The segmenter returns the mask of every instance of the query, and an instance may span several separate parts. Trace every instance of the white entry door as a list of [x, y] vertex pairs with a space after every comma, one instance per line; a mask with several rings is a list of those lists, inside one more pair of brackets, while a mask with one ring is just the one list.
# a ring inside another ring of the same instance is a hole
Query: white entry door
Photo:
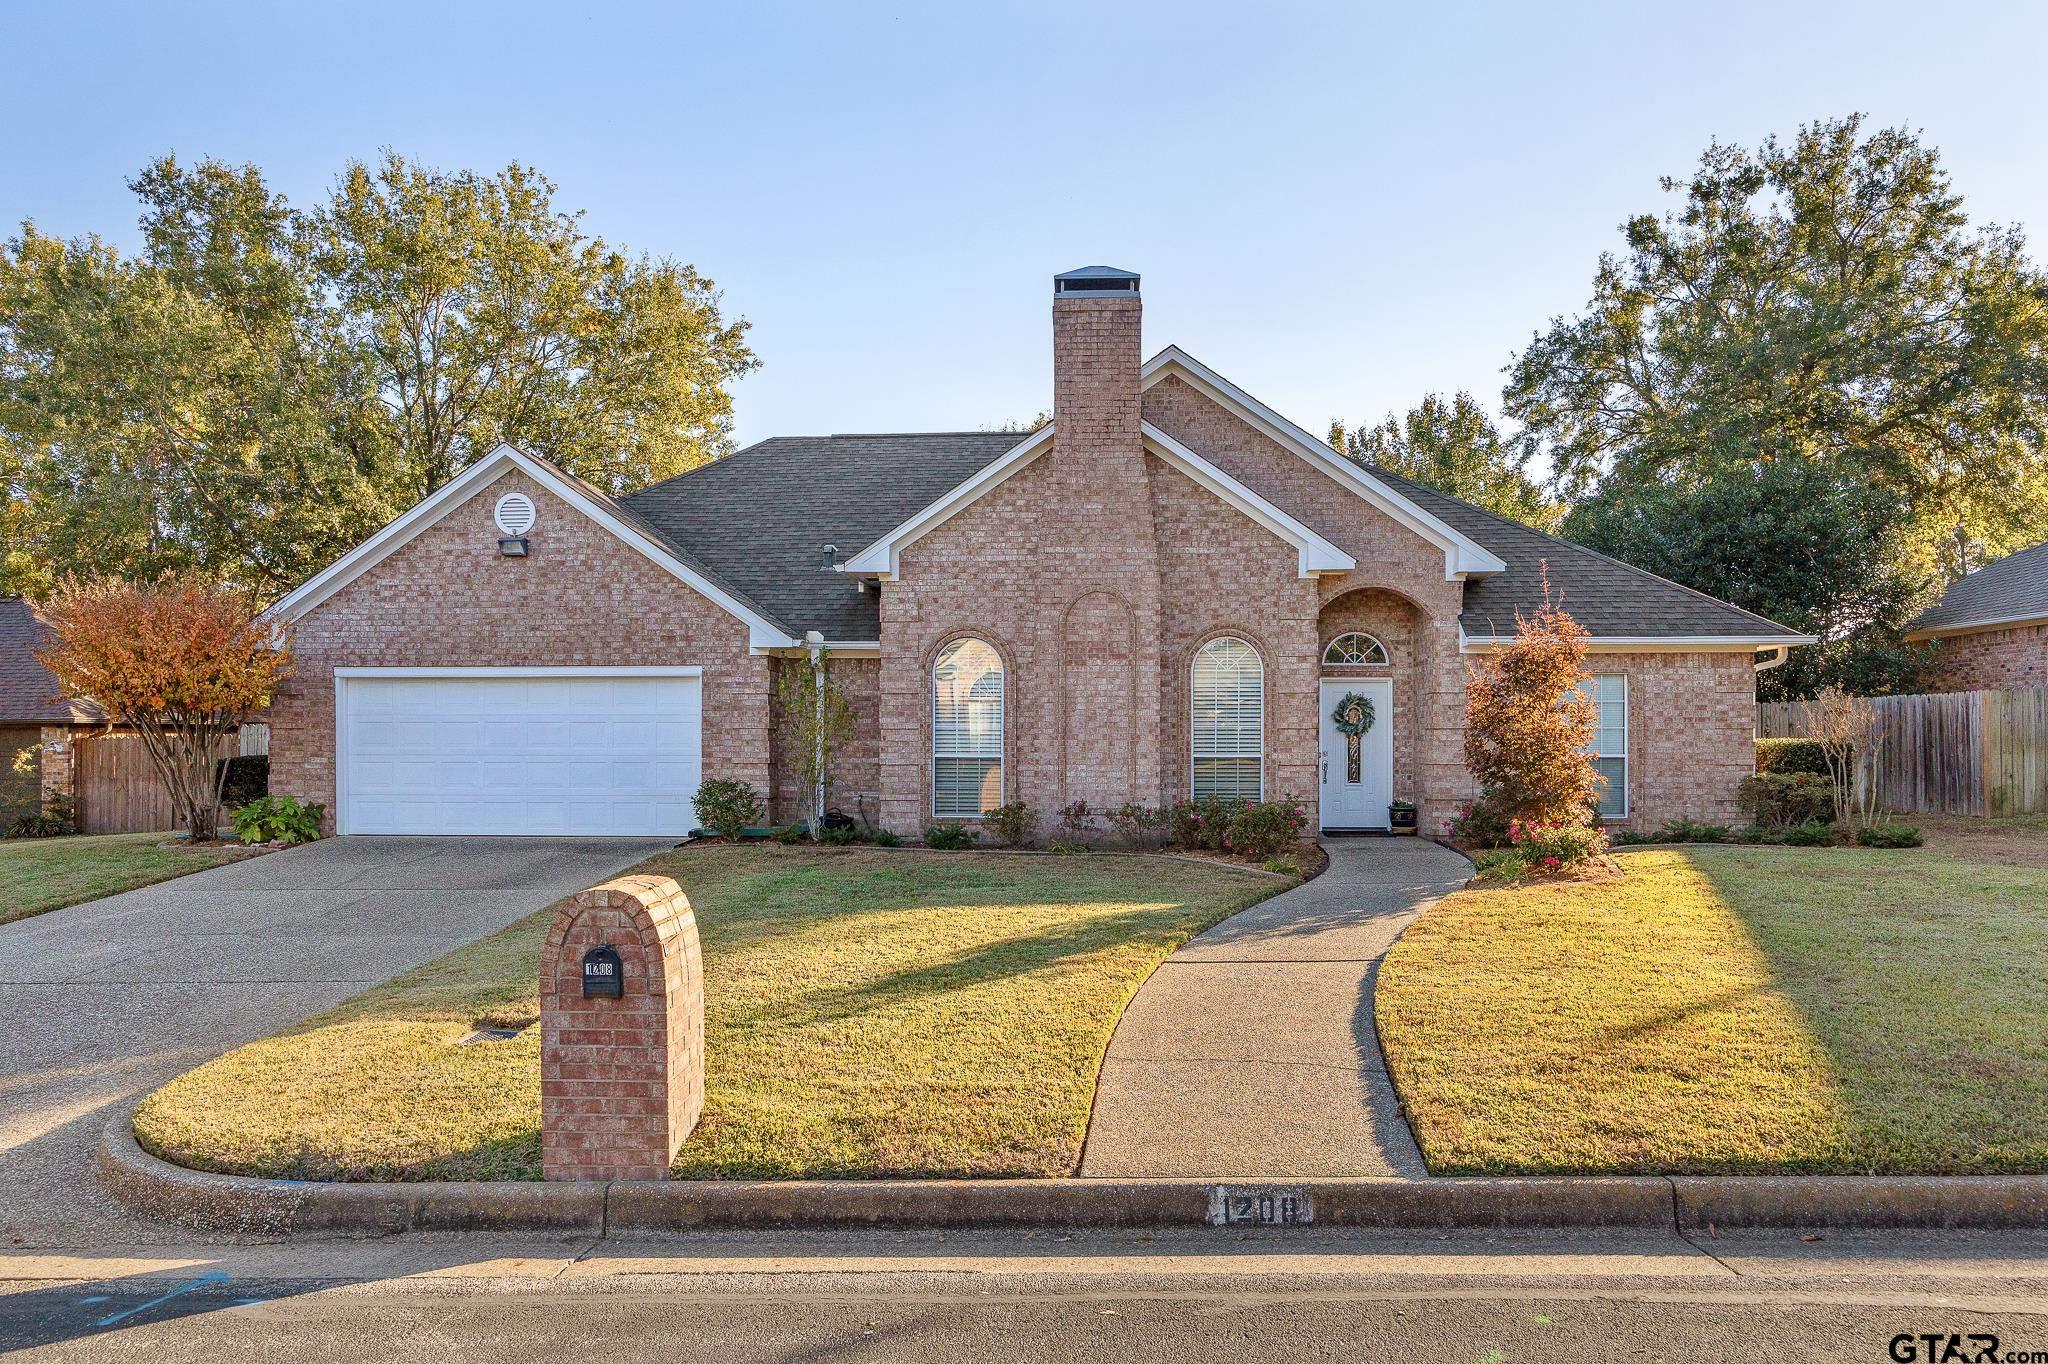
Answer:
[[[1392, 753], [1392, 682], [1384, 679], [1324, 680], [1321, 685], [1321, 751], [1320, 824], [1323, 829], [1383, 829], [1389, 826], [1389, 807], [1393, 792]], [[1371, 700], [1376, 717], [1372, 727], [1355, 741], [1339, 729], [1331, 716], [1345, 696], [1356, 691]]]
[[337, 670], [337, 825], [342, 834], [684, 836], [696, 823], [691, 803], [701, 778], [701, 682], [696, 669], [439, 669]]

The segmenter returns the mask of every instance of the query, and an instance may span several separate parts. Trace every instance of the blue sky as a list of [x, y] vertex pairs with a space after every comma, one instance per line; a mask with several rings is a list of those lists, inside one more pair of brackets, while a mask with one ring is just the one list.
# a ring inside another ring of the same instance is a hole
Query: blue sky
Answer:
[[1661, 207], [1658, 176], [1685, 171], [1712, 137], [1745, 142], [1850, 110], [1920, 128], [1942, 149], [1973, 217], [2048, 230], [2048, 102], [2040, 97], [2048, 5], [1640, 5], [951, 4], [942, 6], [387, 4], [343, 5], [8, 5], [0, 99], [0, 221], [133, 241], [134, 208], [122, 180], [161, 152], [257, 162], [295, 203], [318, 199], [344, 162], [390, 147], [443, 166], [537, 165], [607, 239], [694, 263], [718, 282], [765, 363], [737, 389], [737, 435], [990, 427], [1050, 404], [1049, 276], [1078, 264], [1111, 263], [1144, 273], [1148, 351], [1174, 341], [1314, 431], [1334, 416], [1373, 419], [1430, 391], [1468, 387], [1494, 407], [1506, 361], [1549, 316], [1576, 309], [1625, 216]]

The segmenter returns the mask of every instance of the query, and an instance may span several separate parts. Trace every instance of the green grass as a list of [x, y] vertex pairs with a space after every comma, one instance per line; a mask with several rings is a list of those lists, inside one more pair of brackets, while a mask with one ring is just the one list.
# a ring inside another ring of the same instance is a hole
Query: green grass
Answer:
[[[1101, 1057], [1123, 1005], [1156, 964], [1195, 931], [1292, 884], [1227, 868], [1165, 859], [821, 850], [754, 845], [682, 849], [639, 867], [677, 877], [695, 905], [706, 968], [706, 1113], [674, 1163], [688, 1177], [791, 1177], [1061, 1175], [1076, 1167]], [[538, 1178], [538, 1029], [501, 1044], [450, 1045], [477, 1024], [524, 1025], [537, 1017], [538, 952], [550, 915], [544, 911], [274, 1037], [236, 1050], [156, 1091], [137, 1113], [136, 1134], [152, 1152], [199, 1168], [308, 1179]]]
[[1612, 881], [1459, 892], [1424, 914], [1389, 954], [1378, 977], [1376, 1011], [1390, 1069], [1430, 1169], [1442, 1174], [1722, 1172], [2007, 1172], [2048, 1170], [2048, 872], [1905, 851], [1734, 848], [1623, 854], [1627, 875]]
[[163, 833], [131, 834], [0, 840], [0, 924], [186, 875], [244, 855], [234, 847], [197, 847], [162, 846], [173, 836]]

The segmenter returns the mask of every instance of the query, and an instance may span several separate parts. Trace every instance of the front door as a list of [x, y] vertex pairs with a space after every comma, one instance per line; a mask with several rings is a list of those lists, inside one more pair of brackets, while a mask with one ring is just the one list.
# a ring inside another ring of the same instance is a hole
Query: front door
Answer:
[[[1388, 805], [1392, 799], [1392, 682], [1385, 679], [1340, 679], [1321, 682], [1320, 824], [1323, 829], [1386, 829], [1389, 825]], [[1351, 692], [1369, 699], [1375, 716], [1369, 729], [1356, 736], [1345, 733], [1333, 717], [1338, 707]]]

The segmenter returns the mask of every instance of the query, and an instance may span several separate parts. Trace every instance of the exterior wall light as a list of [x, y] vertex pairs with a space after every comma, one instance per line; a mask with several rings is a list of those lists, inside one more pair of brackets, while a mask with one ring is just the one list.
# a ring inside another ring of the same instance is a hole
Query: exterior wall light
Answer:
[[506, 557], [528, 557], [529, 543], [525, 537], [509, 536], [499, 538], [497, 542], [500, 554]]

